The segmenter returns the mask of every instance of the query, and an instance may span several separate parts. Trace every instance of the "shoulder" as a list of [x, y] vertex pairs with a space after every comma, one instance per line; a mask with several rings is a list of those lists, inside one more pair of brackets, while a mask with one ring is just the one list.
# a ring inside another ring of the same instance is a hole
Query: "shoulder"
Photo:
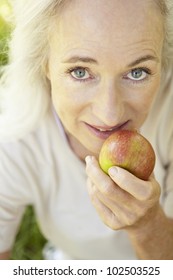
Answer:
[[8, 180], [4, 178], [7, 177], [10, 169], [10, 174], [18, 180], [20, 178], [32, 175], [32, 176], [36, 175], [38, 177], [38, 173], [43, 173], [46, 167], [54, 164], [53, 162], [55, 158], [53, 148], [56, 142], [56, 146], [57, 154], [60, 147], [61, 140], [58, 129], [53, 116], [50, 111], [48, 111], [35, 130], [27, 134], [19, 140], [3, 143], [0, 144], [0, 159], [1, 157], [0, 167], [1, 179], [3, 173], [4, 180]]
[[[16, 140], [6, 141], [0, 143], [0, 149], [8, 154], [9, 153], [16, 154], [14, 153], [21, 154], [27, 151], [28, 148], [31, 151], [35, 149], [36, 147], [40, 147], [47, 143], [48, 139], [46, 139], [47, 141], [45, 141], [45, 138], [49, 138], [50, 138], [54, 130], [52, 129], [53, 125], [53, 117], [52, 119], [49, 112], [47, 112], [44, 117], [38, 124], [36, 128], [28, 133], [24, 134], [26, 135]], [[49, 135], [47, 132], [49, 129]]]

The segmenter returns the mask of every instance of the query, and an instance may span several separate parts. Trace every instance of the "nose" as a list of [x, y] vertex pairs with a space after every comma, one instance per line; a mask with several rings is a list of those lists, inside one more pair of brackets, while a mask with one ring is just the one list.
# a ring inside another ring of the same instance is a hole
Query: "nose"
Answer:
[[113, 80], [108, 80], [110, 81], [105, 81], [101, 83], [100, 84], [96, 95], [94, 101], [93, 99], [92, 108], [93, 114], [99, 119], [102, 124], [109, 126], [114, 126], [123, 121], [124, 119], [125, 108], [125, 104], [122, 91], [121, 90], [116, 84], [117, 83]]

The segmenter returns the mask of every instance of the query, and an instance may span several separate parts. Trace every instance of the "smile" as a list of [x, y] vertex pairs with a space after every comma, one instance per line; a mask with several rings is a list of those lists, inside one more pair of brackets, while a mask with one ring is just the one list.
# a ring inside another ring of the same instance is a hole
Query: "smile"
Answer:
[[98, 137], [98, 138], [102, 139], [106, 139], [108, 137], [114, 132], [118, 130], [124, 129], [128, 129], [127, 128], [129, 121], [125, 121], [127, 122], [124, 122], [112, 127], [104, 126], [99, 126], [91, 125], [87, 123], [85, 123], [85, 124], [91, 133]]
[[106, 129], [100, 128], [95, 128], [102, 132], [111, 131], [113, 131], [115, 128]]

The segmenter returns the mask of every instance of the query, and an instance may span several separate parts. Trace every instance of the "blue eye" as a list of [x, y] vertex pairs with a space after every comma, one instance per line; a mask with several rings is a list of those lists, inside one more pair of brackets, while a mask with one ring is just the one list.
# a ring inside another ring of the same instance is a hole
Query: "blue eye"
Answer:
[[127, 74], [127, 78], [135, 81], [140, 81], [145, 79], [149, 73], [149, 70], [141, 68], [137, 68], [132, 70]]
[[75, 79], [82, 80], [88, 79], [90, 76], [88, 72], [85, 68], [77, 68], [71, 71], [72, 78], [73, 76]]

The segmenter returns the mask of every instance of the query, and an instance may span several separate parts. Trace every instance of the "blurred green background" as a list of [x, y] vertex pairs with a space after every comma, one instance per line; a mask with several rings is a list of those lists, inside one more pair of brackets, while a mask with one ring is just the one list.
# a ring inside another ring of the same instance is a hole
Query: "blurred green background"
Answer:
[[10, 35], [11, 29], [10, 21], [11, 9], [10, 7], [5, 0], [0, 0], [0, 65], [3, 65], [7, 63], [7, 42]]
[[[16, 239], [16, 241], [13, 248], [12, 253], [11, 259], [18, 260], [38, 260], [42, 259], [42, 249], [46, 241], [46, 240], [41, 233], [38, 226], [36, 218], [34, 214], [33, 206], [28, 206], [25, 213], [19, 230]], [[8, 41], [10, 38], [12, 27], [12, 11], [8, 1], [6, 0], [0, 0], [0, 68], [8, 62]]]

